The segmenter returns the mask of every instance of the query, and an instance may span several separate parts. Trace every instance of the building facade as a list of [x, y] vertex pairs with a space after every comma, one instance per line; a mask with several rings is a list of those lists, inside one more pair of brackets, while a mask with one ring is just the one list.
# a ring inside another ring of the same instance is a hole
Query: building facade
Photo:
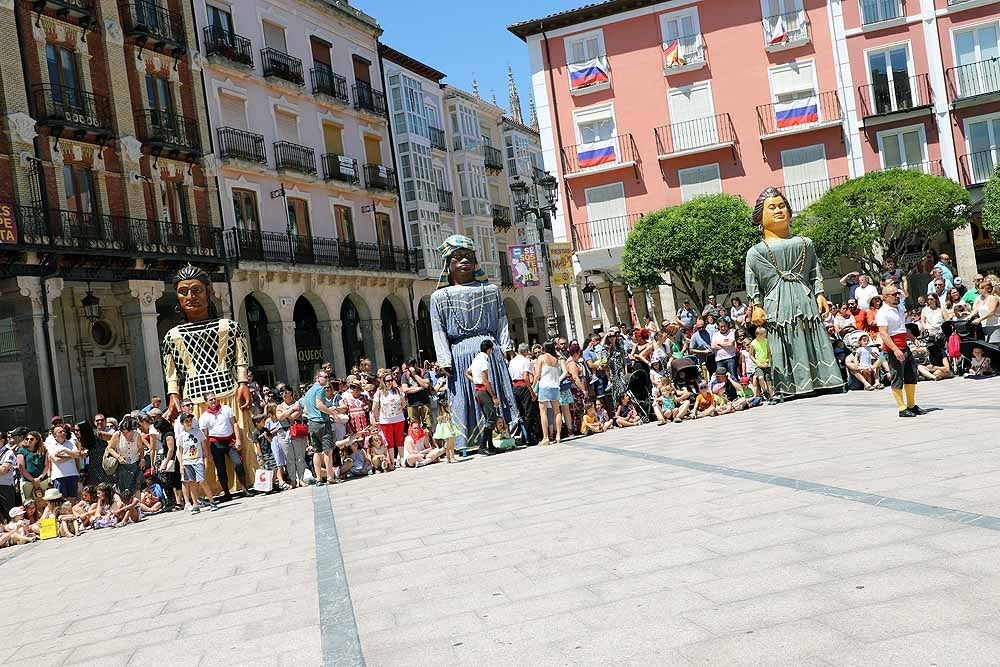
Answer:
[[214, 172], [201, 78], [195, 18], [188, 3], [171, 0], [46, 0], [38, 3], [0, 2], [2, 107], [6, 116], [0, 136], [0, 323], [0, 370], [6, 390], [0, 400], [0, 423], [42, 425], [54, 414], [83, 418], [99, 408], [118, 415], [163, 389], [158, 340], [177, 321], [176, 302], [163, 283], [182, 263], [193, 262], [221, 276], [222, 250]]
[[[590, 312], [606, 325], [613, 319], [629, 320], [630, 296], [618, 273], [623, 242], [641, 214], [709, 193], [736, 193], [751, 203], [765, 186], [781, 186], [796, 212], [815, 201], [834, 185], [872, 171], [900, 167], [946, 176], [968, 187], [975, 203], [1000, 154], [1000, 63], [998, 57], [998, 3], [994, 0], [752, 0], [740, 3], [713, 0], [607, 1], [509, 27], [528, 44], [546, 168], [560, 175], [565, 205], [556, 227], [575, 243], [577, 267], [599, 286], [601, 308]], [[1000, 261], [992, 242], [975, 223], [933, 243], [938, 250], [952, 249], [962, 276]], [[672, 291], [662, 287], [655, 295], [638, 290], [631, 298], [639, 315], [670, 313], [675, 307]]]

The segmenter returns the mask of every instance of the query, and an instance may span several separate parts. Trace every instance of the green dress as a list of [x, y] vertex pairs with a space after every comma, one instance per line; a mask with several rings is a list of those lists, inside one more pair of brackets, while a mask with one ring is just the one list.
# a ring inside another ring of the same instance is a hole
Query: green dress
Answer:
[[745, 275], [748, 297], [752, 305], [761, 305], [766, 313], [765, 327], [770, 348], [772, 376], [775, 392], [787, 396], [801, 395], [821, 390], [842, 388], [843, 380], [830, 341], [816, 303], [816, 294], [823, 292], [823, 281], [812, 240], [793, 235], [789, 238], [759, 242], [747, 252]]

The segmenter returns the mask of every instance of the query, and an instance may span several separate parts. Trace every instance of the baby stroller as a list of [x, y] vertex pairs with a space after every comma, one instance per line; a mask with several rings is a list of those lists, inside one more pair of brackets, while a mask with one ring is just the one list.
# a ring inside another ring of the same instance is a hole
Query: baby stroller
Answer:
[[640, 418], [643, 423], [648, 423], [651, 419], [652, 412], [651, 389], [651, 381], [649, 371], [641, 367], [630, 374], [626, 384], [626, 393]]
[[[952, 371], [957, 375], [964, 375], [968, 369], [969, 363], [968, 358], [959, 352], [964, 344], [981, 338], [979, 327], [968, 318], [955, 320], [945, 321], [942, 325], [943, 338], [945, 342], [945, 350], [948, 356], [955, 360], [956, 366]], [[956, 351], [960, 353], [957, 357], [952, 354]], [[952, 340], [954, 335], [958, 341]]]
[[690, 357], [673, 358], [669, 365], [669, 371], [671, 380], [675, 387], [682, 387], [693, 393], [697, 393], [699, 389], [699, 383], [703, 380], [701, 370], [695, 360]]

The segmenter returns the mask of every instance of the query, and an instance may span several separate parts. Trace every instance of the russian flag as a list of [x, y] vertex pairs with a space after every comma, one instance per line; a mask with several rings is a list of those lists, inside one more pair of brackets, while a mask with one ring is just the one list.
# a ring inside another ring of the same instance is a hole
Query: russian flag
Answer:
[[603, 58], [596, 58], [585, 62], [569, 64], [570, 84], [571, 89], [575, 90], [590, 86], [609, 82], [609, 78], [606, 65], [602, 62]]
[[796, 126], [819, 122], [819, 116], [818, 101], [816, 95], [785, 102], [775, 102], [774, 107], [775, 118], [778, 130]]
[[578, 164], [580, 168], [586, 168], [598, 166], [604, 164], [614, 164], [617, 160], [615, 145], [615, 138], [609, 140], [597, 141], [579, 146], [577, 155], [578, 159]]

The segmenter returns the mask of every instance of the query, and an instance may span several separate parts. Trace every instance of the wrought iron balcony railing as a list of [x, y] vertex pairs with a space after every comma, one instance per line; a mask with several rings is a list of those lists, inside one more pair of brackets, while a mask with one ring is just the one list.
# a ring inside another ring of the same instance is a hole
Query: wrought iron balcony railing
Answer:
[[358, 167], [357, 159], [337, 154], [329, 153], [321, 156], [323, 167], [324, 179], [328, 181], [331, 180], [353, 184], [360, 184], [360, 173]]
[[848, 180], [846, 176], [842, 176], [801, 183], [786, 185], [783, 192], [791, 205], [793, 213], [796, 215], [813, 203], [818, 200], [832, 188], [843, 183]]
[[40, 11], [43, 8], [48, 8], [54, 11], [56, 15], [62, 17], [67, 16], [75, 18], [85, 25], [91, 23], [95, 17], [95, 13], [93, 0], [35, 0], [31, 3], [35, 6], [36, 11]]
[[898, 169], [916, 171], [929, 175], [940, 176], [944, 175], [942, 160], [933, 160], [908, 164], [903, 164], [879, 169], [873, 171], [883, 172], [890, 171], [894, 169]]
[[420, 267], [417, 251], [391, 246], [275, 232], [263, 232], [239, 229], [230, 229], [225, 231], [225, 254], [228, 259], [266, 262], [283, 264], [294, 263], [376, 271], [417, 272]]
[[429, 127], [429, 133], [432, 148], [442, 151], [447, 151], [445, 131], [435, 127]]
[[511, 211], [508, 206], [498, 205], [494, 204], [492, 208], [492, 219], [494, 228], [503, 231], [509, 230], [512, 225]]
[[807, 43], [810, 39], [810, 26], [806, 12], [803, 9], [769, 16], [763, 18], [764, 43], [766, 49], [774, 50], [793, 45]]
[[905, 112], [931, 105], [931, 92], [928, 74], [922, 74], [910, 77], [901, 76], [893, 80], [891, 84], [887, 81], [858, 86], [861, 103], [861, 114], [863, 118], [886, 115]]
[[602, 140], [562, 148], [563, 173], [567, 175], [580, 173], [635, 164], [638, 160], [638, 153], [632, 135], [628, 133]]
[[966, 64], [946, 69], [946, 76], [951, 103], [963, 100], [967, 100], [983, 96], [1000, 94], [1000, 58], [995, 57], [990, 59]]
[[366, 188], [389, 192], [398, 192], [398, 185], [395, 170], [384, 165], [372, 164], [366, 164], [364, 167], [365, 179]]
[[664, 51], [664, 73], [668, 75], [675, 72], [704, 66], [707, 62], [708, 55], [703, 36], [700, 32], [687, 35], [679, 36], [665, 44]]
[[261, 50], [261, 57], [264, 77], [274, 77], [298, 85], [304, 85], [303, 69], [301, 60], [278, 50], [269, 47]]
[[485, 163], [485, 167], [488, 172], [499, 173], [503, 171], [503, 157], [502, 153], [499, 149], [487, 144], [483, 144], [482, 149]]
[[793, 133], [819, 126], [824, 127], [828, 124], [841, 121], [842, 112], [837, 91], [827, 91], [790, 100], [757, 106], [760, 137], [765, 138], [786, 133]]
[[573, 241], [575, 250], [580, 251], [608, 248], [623, 247], [629, 233], [641, 218], [643, 214], [632, 214], [630, 215], [574, 223], [573, 230]]
[[315, 155], [315, 151], [311, 148], [285, 141], [279, 141], [274, 144], [275, 164], [275, 170], [288, 170], [310, 175], [317, 175], [317, 170]]
[[34, 116], [38, 124], [50, 127], [59, 135], [63, 130], [83, 136], [90, 134], [99, 138], [110, 136], [113, 130], [111, 108], [109, 99], [100, 95], [56, 84], [37, 84], [32, 87]]
[[346, 78], [333, 72], [333, 71], [328, 65], [317, 65], [310, 70], [312, 82], [312, 93], [315, 95], [324, 95], [345, 104], [349, 103], [347, 83]]
[[172, 11], [152, 0], [129, 0], [118, 5], [123, 18], [125, 35], [152, 49], [167, 51], [175, 55], [187, 51], [187, 38], [182, 15]]
[[197, 155], [201, 153], [201, 145], [198, 127], [196, 120], [172, 113], [154, 109], [148, 109], [137, 112], [135, 117], [140, 141], [158, 152], [164, 151]]
[[654, 132], [657, 148], [657, 155], [661, 158], [676, 155], [691, 153], [735, 143], [735, 132], [729, 113], [686, 121], [655, 128]]
[[223, 159], [234, 159], [261, 164], [267, 164], [265, 141], [263, 135], [229, 127], [222, 127], [217, 130], [219, 145], [219, 156]]
[[440, 211], [451, 212], [455, 212], [454, 196], [452, 191], [439, 188], [437, 190], [437, 197]]
[[967, 187], [985, 184], [991, 177], [1000, 163], [1000, 149], [993, 149], [970, 153], [959, 157], [959, 161], [962, 183]]
[[388, 112], [385, 95], [381, 92], [373, 89], [369, 83], [362, 81], [358, 81], [353, 85], [354, 103], [356, 109], [363, 110], [384, 117], [388, 117]]
[[253, 61], [251, 40], [216, 25], [209, 25], [204, 28], [204, 39], [207, 56], [220, 56], [234, 63], [253, 68]]

